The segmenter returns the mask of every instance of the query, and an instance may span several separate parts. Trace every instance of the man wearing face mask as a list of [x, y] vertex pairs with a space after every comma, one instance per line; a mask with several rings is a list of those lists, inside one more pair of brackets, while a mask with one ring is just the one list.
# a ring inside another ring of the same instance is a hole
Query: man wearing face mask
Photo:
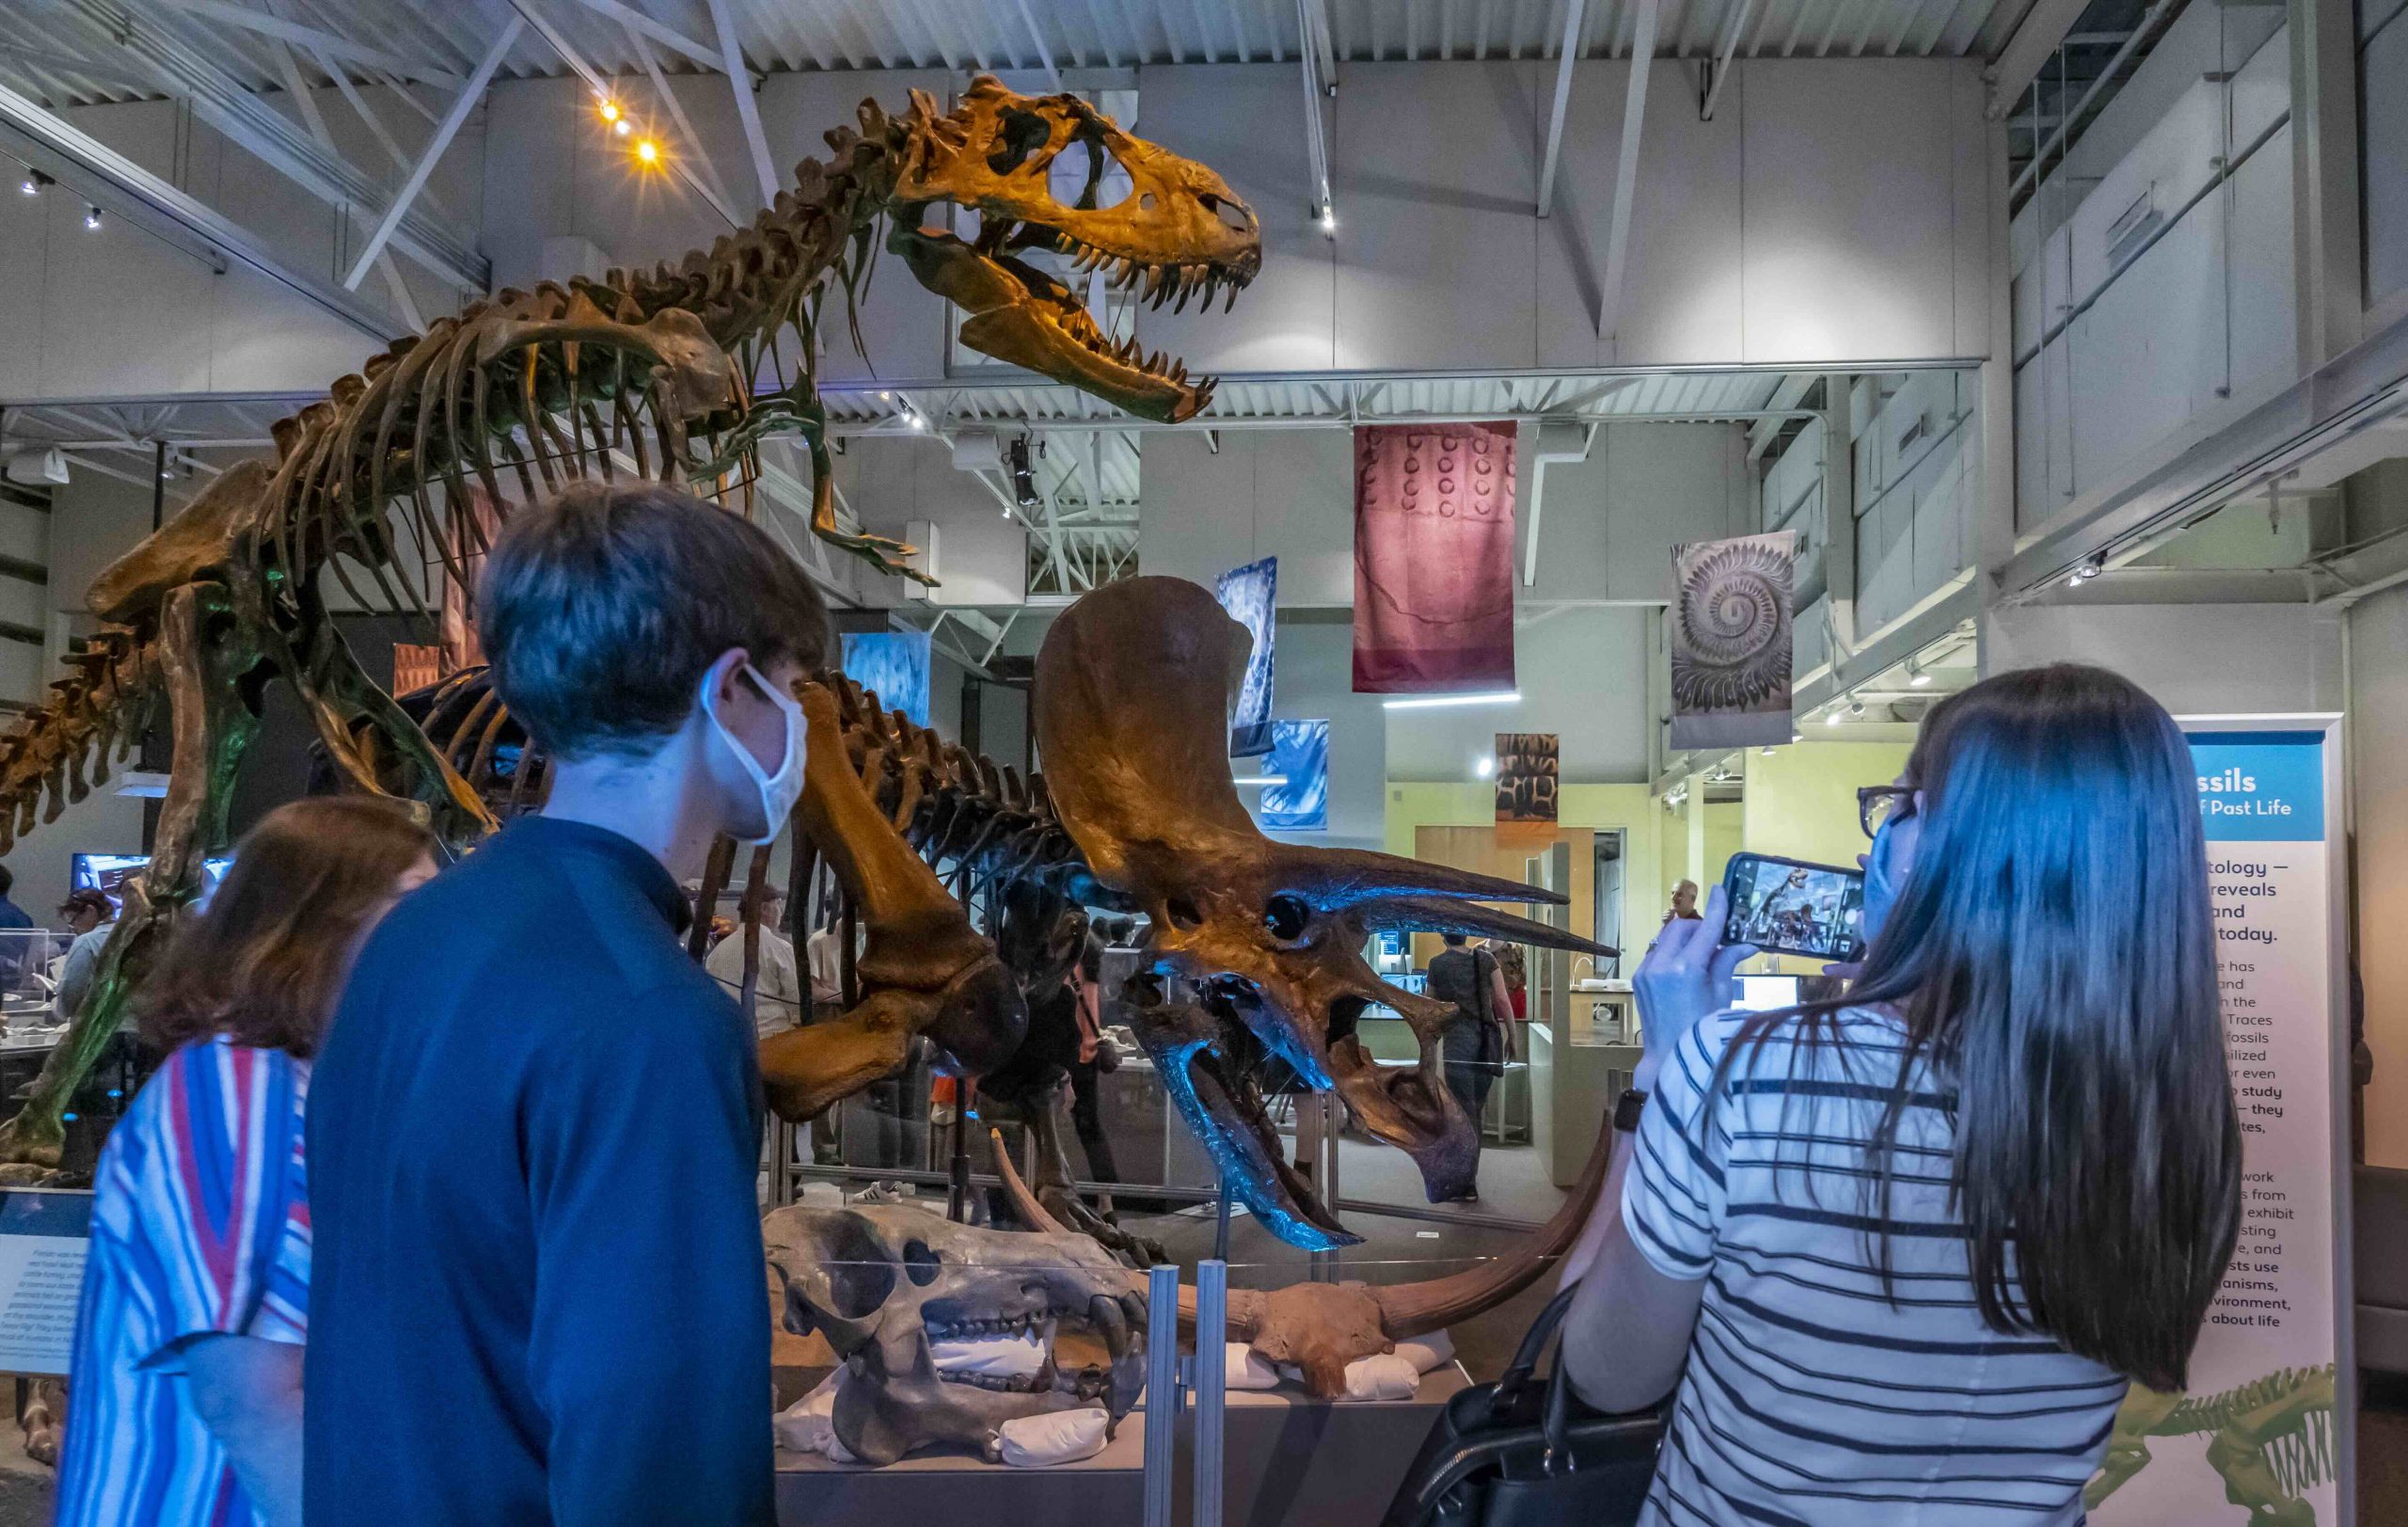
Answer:
[[769, 1523], [768, 1337], [754, 1183], [761, 1115], [753, 1035], [730, 997], [683, 953], [684, 882], [698, 873], [717, 835], [763, 843], [783, 830], [801, 791], [806, 731], [793, 688], [823, 657], [827, 613], [802, 570], [755, 526], [672, 488], [584, 485], [515, 514], [487, 561], [479, 607], [496, 690], [553, 762], [548, 801], [394, 910], [365, 946], [315, 1065], [309, 1143], [315, 1262], [305, 1378], [305, 1519], [313, 1527], [393, 1522], [472, 1524]]

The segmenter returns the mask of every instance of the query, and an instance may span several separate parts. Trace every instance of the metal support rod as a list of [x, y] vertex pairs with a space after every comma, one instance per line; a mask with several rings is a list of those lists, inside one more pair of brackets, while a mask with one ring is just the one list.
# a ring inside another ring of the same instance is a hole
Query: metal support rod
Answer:
[[1754, 9], [1755, 0], [1742, 0], [1733, 31], [1714, 67], [1711, 86], [1701, 106], [1701, 120], [1711, 120], [1719, 96], [1730, 75], [1736, 54], [1743, 41]]
[[974, 1080], [964, 1076], [956, 1078], [956, 1097], [952, 1133], [947, 1200], [947, 1218], [956, 1223], [965, 1223], [971, 1183], [968, 1125], [974, 1095]]
[[1320, 0], [1298, 0], [1299, 27], [1306, 42], [1300, 51], [1307, 128], [1308, 168], [1315, 201], [1312, 210], [1316, 217], [1326, 218], [1332, 215], [1333, 186], [1323, 101], [1335, 75], [1323, 71], [1321, 51], [1313, 44]]
[[779, 187], [746, 64], [728, 13], [727, 0], [705, 0], [737, 110], [758, 179], [764, 206], [775, 200]]
[[1611, 338], [1617, 329], [1621, 298], [1626, 274], [1628, 237], [1637, 181], [1646, 97], [1660, 15], [1660, 0], [1640, 0], [1638, 11], [1607, 247], [1604, 281], [1600, 295], [1597, 331], [1599, 339]]
[[1218, 1188], [1216, 1200], [1216, 1223], [1213, 1258], [1225, 1264], [1228, 1258], [1231, 1220], [1231, 1195], [1226, 1171], [1218, 1175]]
[[1195, 1386], [1196, 1397], [1192, 1527], [1221, 1527], [1223, 1514], [1225, 1392], [1227, 1374], [1227, 1263], [1217, 1258], [1199, 1262], [1196, 1271], [1196, 1299]]
[[[1536, 201], [1536, 216], [1543, 218], [1549, 216], [1575, 67], [1577, 60], [1577, 42], [1584, 20], [1586, 0], [1572, 0], [1567, 8], [1564, 30], [1559, 52], [1558, 66]], [[1642, 67], [1641, 62], [1634, 56], [1633, 68]]]
[[1166, 1265], [1150, 1267], [1148, 1276], [1148, 1381], [1145, 1403], [1144, 1527], [1172, 1527], [1177, 1424], [1180, 1408], [1177, 1376], [1179, 1354], [1179, 1268]]
[[2055, 133], [2034, 155], [2011, 184], [2010, 198], [2020, 198], [2044, 172], [2052, 155], [2061, 155], [2075, 124], [2082, 119], [2094, 100], [2109, 87], [2131, 56], [2161, 34], [2182, 8], [2187, 0], [2157, 0], [2071, 109], [2065, 111]]
[[1064, 89], [1063, 80], [1045, 37], [1032, 13], [1027, 0], [1017, 0], [1018, 8], [1022, 21], [1035, 42], [1042, 67], [1048, 77], [1052, 89], [1057, 93]]
[[524, 28], [524, 21], [515, 14], [482, 59], [428, 141], [406, 182], [386, 212], [343, 281], [345, 288], [356, 291], [404, 218], [429, 176], [483, 95], [495, 72]]

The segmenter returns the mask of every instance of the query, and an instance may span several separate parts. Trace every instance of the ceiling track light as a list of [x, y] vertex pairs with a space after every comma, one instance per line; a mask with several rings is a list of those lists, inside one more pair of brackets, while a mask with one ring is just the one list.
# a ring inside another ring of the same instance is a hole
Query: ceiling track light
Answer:
[[1847, 708], [1847, 712], [1851, 719], [1861, 719], [1866, 714], [1866, 707], [1861, 699], [1851, 697]]
[[1915, 688], [1925, 688], [1932, 684], [1933, 676], [1914, 660], [1909, 660], [1906, 665], [1909, 686]]
[[39, 195], [42, 189], [55, 183], [52, 177], [39, 170], [28, 168], [20, 185], [21, 194], [30, 197]]
[[87, 231], [98, 231], [103, 225], [103, 212], [97, 205], [88, 205], [83, 220], [83, 225]]

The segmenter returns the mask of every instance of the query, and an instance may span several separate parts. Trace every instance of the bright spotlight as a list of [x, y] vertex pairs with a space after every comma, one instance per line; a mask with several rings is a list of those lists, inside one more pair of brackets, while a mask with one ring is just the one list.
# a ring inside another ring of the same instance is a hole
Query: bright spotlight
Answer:
[[626, 119], [622, 118], [613, 122], [613, 130], [616, 135], [622, 136], [629, 135], [632, 130], [632, 125]]
[[88, 206], [82, 224], [88, 231], [97, 231], [103, 226], [103, 215], [101, 210], [96, 206]]
[[1494, 774], [1495, 765], [1493, 757], [1483, 756], [1475, 761], [1475, 776], [1481, 779], [1489, 778]]
[[656, 141], [647, 137], [638, 141], [635, 147], [635, 154], [639, 161], [647, 166], [657, 165], [659, 157], [659, 149]]
[[621, 107], [615, 100], [608, 97], [604, 97], [599, 100], [598, 108], [599, 114], [605, 121], [615, 122], [620, 121], [624, 115]]

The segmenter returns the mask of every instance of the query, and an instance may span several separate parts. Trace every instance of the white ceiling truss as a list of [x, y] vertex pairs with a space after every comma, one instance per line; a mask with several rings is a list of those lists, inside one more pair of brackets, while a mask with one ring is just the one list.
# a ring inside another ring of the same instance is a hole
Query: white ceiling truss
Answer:
[[[1417, 60], [1556, 60], [1568, 50], [1580, 58], [1628, 57], [1649, 0], [61, 0], [16, 8], [0, 46], [0, 81], [54, 105], [154, 98], [163, 92], [155, 70], [137, 57], [145, 37], [170, 37], [212, 69], [253, 90], [282, 89], [278, 47], [300, 49], [321, 86], [339, 69], [359, 84], [406, 80], [456, 91], [510, 17], [540, 11], [545, 24], [606, 75], [642, 75], [646, 49], [671, 72], [918, 69], [1029, 71], [1058, 78], [1060, 70], [1225, 62], [1294, 62], [1315, 53], [1324, 78], [1338, 64]], [[1996, 55], [2035, 6], [2027, 0], [1663, 0], [1657, 55], [1675, 58]], [[547, 38], [535, 31], [517, 38], [499, 63], [502, 77], [558, 75], [569, 68]]]

